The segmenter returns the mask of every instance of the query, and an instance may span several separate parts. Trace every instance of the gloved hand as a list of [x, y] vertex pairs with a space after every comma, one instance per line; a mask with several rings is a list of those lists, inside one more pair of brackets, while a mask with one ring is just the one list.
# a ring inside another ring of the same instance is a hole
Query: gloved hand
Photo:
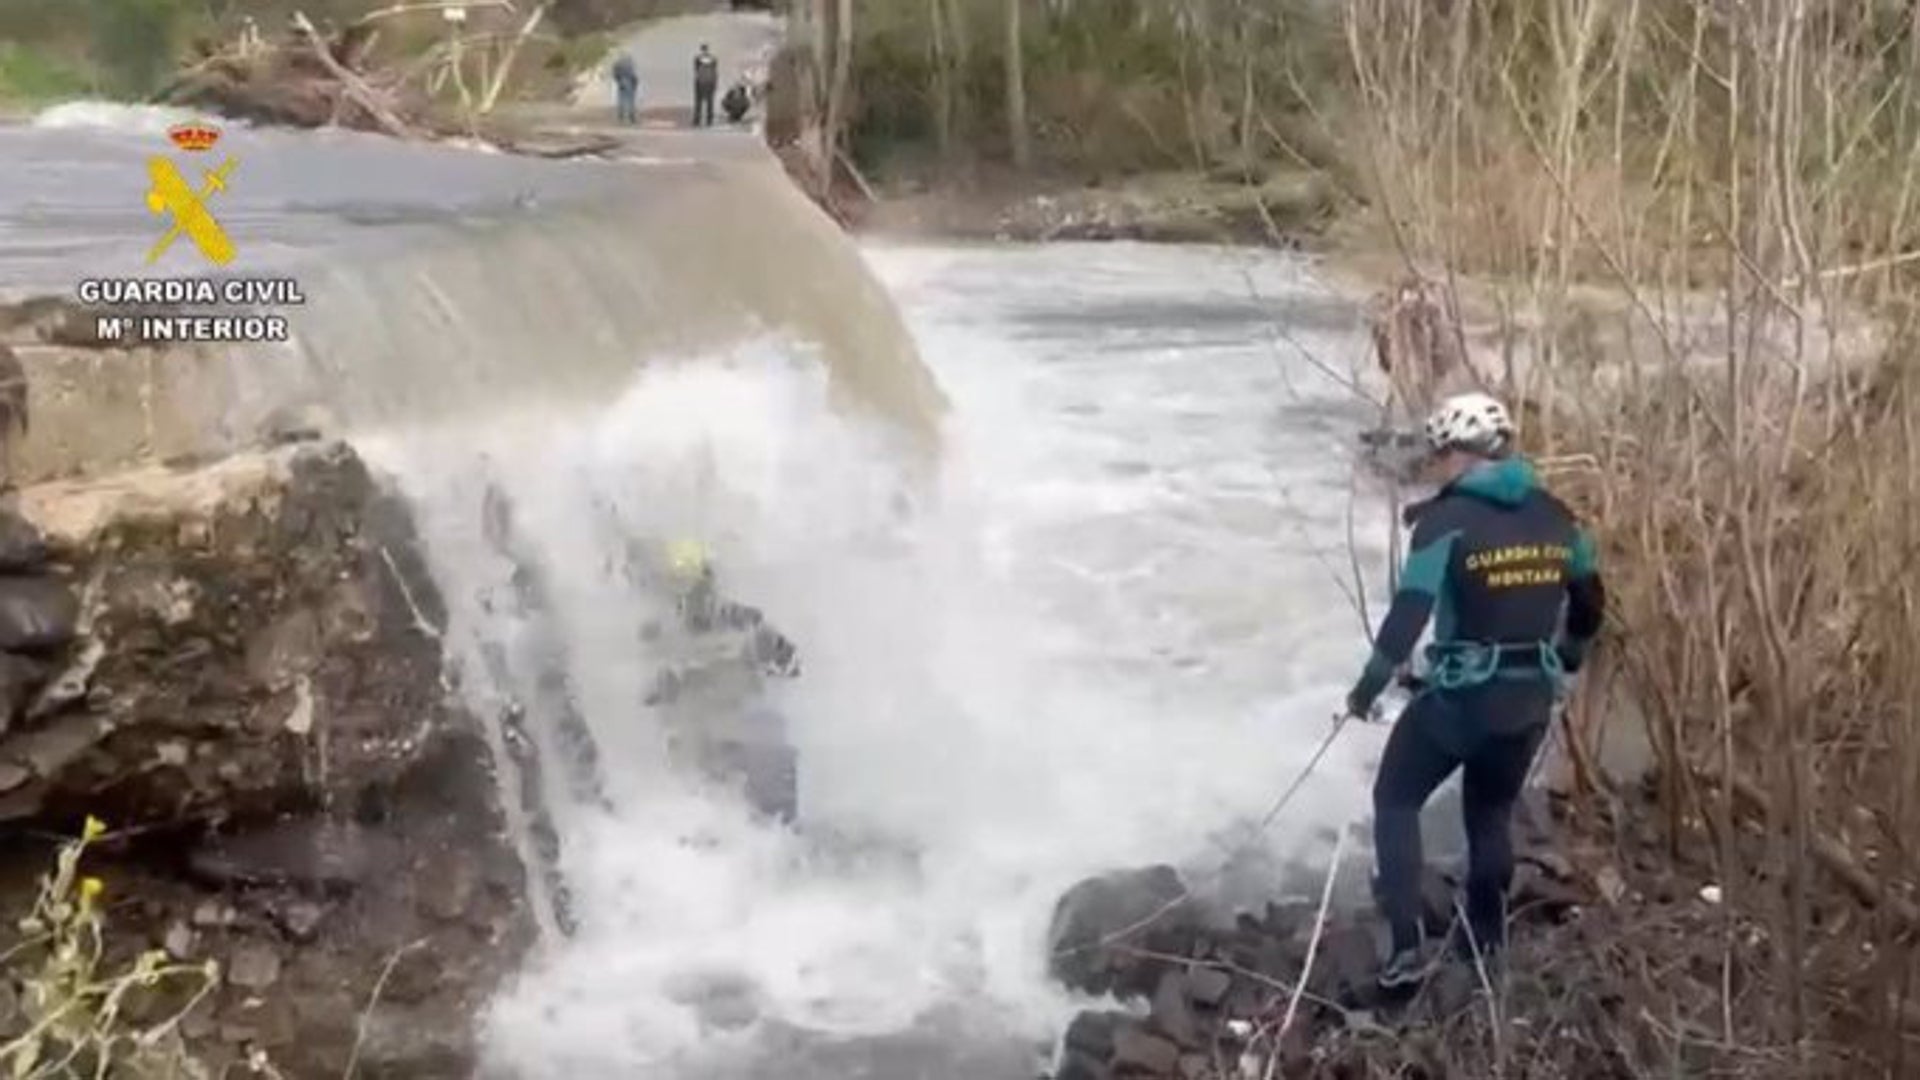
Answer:
[[1345, 702], [1345, 711], [1339, 719], [1351, 719], [1363, 722], [1378, 722], [1381, 718], [1381, 711], [1377, 700], [1365, 700], [1356, 692], [1350, 692]]

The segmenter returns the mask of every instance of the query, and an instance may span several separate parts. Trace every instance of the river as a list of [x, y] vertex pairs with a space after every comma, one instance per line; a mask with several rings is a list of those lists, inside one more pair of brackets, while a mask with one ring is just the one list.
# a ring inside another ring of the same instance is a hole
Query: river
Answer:
[[[864, 254], [903, 308], [923, 354], [953, 402], [941, 475], [931, 493], [912, 486], [880, 436], [828, 409], [819, 372], [778, 339], [648, 372], [605, 410], [571, 419], [397, 438], [366, 447], [410, 489], [472, 677], [534, 689], [543, 657], [557, 657], [612, 775], [611, 811], [576, 804], [556, 810], [582, 926], [533, 962], [488, 1018], [490, 1057], [502, 1076], [1016, 1078], [1036, 1075], [1075, 1002], [1046, 982], [1044, 938], [1054, 899], [1077, 878], [1108, 868], [1170, 860], [1207, 885], [1267, 891], [1286, 860], [1324, 861], [1329, 831], [1361, 816], [1376, 731], [1346, 736], [1278, 822], [1254, 842], [1251, 827], [1318, 744], [1367, 641], [1350, 584], [1355, 562], [1377, 578], [1386, 561], [1386, 507], [1356, 487], [1352, 435], [1368, 418], [1337, 375], [1361, 359], [1356, 310], [1293, 258], [1206, 249], [1068, 245], [1031, 248], [869, 247]], [[698, 535], [713, 546], [731, 588], [799, 643], [806, 668], [782, 699], [800, 749], [803, 820], [797, 831], [757, 824], [739, 804], [666, 771], [640, 698], [640, 626], [657, 606], [622, 568], [626, 536]], [[474, 529], [489, 489], [505, 494], [549, 581], [548, 616], [506, 618], [497, 601], [514, 570]]]

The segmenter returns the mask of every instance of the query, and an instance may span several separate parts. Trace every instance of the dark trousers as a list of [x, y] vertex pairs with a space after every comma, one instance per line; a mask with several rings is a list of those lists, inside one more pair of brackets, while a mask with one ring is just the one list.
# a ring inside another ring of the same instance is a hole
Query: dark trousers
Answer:
[[695, 86], [694, 126], [710, 126], [714, 123], [715, 86]]
[[1429, 691], [1416, 698], [1397, 721], [1382, 758], [1373, 791], [1378, 898], [1398, 951], [1418, 945], [1421, 913], [1420, 880], [1423, 860], [1419, 813], [1431, 794], [1458, 768], [1463, 769], [1462, 796], [1463, 820], [1469, 851], [1467, 905], [1470, 928], [1481, 947], [1497, 947], [1504, 943], [1505, 901], [1513, 872], [1511, 813], [1547, 729], [1553, 701], [1552, 687], [1544, 681], [1497, 680], [1475, 688], [1453, 691]]
[[637, 85], [625, 84], [616, 86], [617, 103], [617, 121], [624, 124], [637, 124]]

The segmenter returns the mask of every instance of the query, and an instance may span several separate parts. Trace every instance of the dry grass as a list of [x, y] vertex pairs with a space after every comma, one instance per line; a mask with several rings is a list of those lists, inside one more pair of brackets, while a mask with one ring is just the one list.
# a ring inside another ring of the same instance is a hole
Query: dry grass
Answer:
[[[14, 1080], [61, 1080], [72, 1077], [128, 1077], [158, 1080], [203, 1080], [212, 1074], [186, 1053], [177, 1030], [180, 1019], [218, 985], [218, 971], [211, 961], [193, 965], [172, 963], [164, 950], [146, 950], [126, 970], [111, 972], [103, 960], [106, 947], [102, 899], [108, 886], [100, 879], [80, 873], [85, 848], [105, 833], [104, 825], [89, 817], [82, 836], [61, 848], [52, 871], [44, 877], [33, 909], [18, 925], [19, 937], [0, 957], [6, 976], [22, 987], [16, 1014], [0, 1016], [0, 1064]], [[132, 1020], [130, 1002], [144, 992], [193, 986], [181, 1006], [156, 1023]]]
[[[1788, 0], [1713, 5], [1664, 0], [1486, 0], [1432, 7], [1387, 0], [1348, 0], [1345, 9], [1366, 168], [1377, 211], [1408, 262], [1450, 281], [1463, 274], [1491, 284], [1506, 353], [1531, 359], [1510, 369], [1509, 391], [1533, 405], [1527, 439], [1544, 454], [1591, 454], [1600, 467], [1566, 486], [1601, 529], [1614, 608], [1608, 645], [1647, 715], [1659, 754], [1661, 843], [1679, 857], [1703, 859], [1729, 901], [1685, 939], [1711, 941], [1720, 959], [1687, 979], [1647, 979], [1646, 1015], [1619, 1018], [1641, 1036], [1664, 1029], [1691, 1048], [1667, 1066], [1631, 1055], [1619, 1075], [1664, 1071], [1720, 1046], [1716, 1069], [1741, 1075], [1906, 1074], [1920, 1058], [1914, 1007], [1920, 822], [1920, 695], [1915, 369], [1909, 359], [1920, 140], [1920, 32], [1889, 5]], [[1836, 336], [1872, 321], [1882, 347], [1835, 363]], [[1619, 928], [1644, 965], [1670, 945], [1653, 926]], [[1597, 314], [1580, 297], [1596, 284], [1625, 301]], [[1846, 1043], [1868, 1057], [1840, 1068], [1835, 1048]]]

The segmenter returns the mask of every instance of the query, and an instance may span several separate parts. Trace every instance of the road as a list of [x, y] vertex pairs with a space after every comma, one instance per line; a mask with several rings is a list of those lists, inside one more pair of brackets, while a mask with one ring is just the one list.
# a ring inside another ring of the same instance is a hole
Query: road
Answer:
[[[684, 127], [690, 124], [693, 99], [692, 59], [701, 44], [707, 44], [719, 60], [721, 94], [742, 72], [765, 72], [784, 36], [784, 21], [771, 14], [756, 12], [708, 14], [673, 17], [648, 23], [623, 43], [638, 67], [643, 127]], [[569, 103], [577, 114], [599, 112], [611, 120], [615, 97], [609, 70], [611, 57], [581, 78]]]

